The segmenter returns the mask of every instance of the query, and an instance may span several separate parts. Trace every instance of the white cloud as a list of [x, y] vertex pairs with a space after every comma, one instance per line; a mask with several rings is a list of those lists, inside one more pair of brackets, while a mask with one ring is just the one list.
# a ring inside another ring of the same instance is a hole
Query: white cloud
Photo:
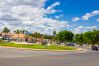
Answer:
[[88, 19], [94, 16], [99, 15], [99, 10], [94, 10], [94, 11], [90, 13], [86, 13], [82, 18], [84, 20], [90, 20]]
[[94, 26], [90, 26], [92, 27], [85, 27], [88, 29], [96, 29], [98, 27]]
[[79, 21], [81, 19], [78, 17], [74, 17], [76, 18], [72, 18], [72, 21], [76, 22], [74, 21]]
[[95, 26], [79, 26], [75, 28], [74, 27], [73, 32], [76, 34], [83, 33], [84, 32], [92, 30], [98, 28]]
[[[78, 17], [72, 18], [72, 21], [76, 22], [74, 21], [84, 20], [88, 20], [92, 17], [97, 16], [99, 15], [99, 10], [95, 10], [89, 13], [86, 13], [84, 16], [80, 17]], [[98, 19], [97, 18], [97, 20], [98, 20]]]
[[59, 5], [60, 5], [60, 2], [56, 2], [54, 3], [46, 9], [46, 13], [48, 14], [52, 14], [56, 12], [61, 12], [61, 10], [55, 10], [54, 8]]
[[61, 15], [57, 16], [54, 17], [57, 19], [58, 19], [64, 16], [62, 13]]
[[61, 4], [59, 3], [61, 2], [56, 2], [54, 3], [46, 9], [44, 7], [46, 0], [0, 0], [0, 28], [4, 29], [2, 28], [5, 26], [6, 26], [12, 30], [15, 30], [19, 28], [20, 29], [25, 29], [29, 31], [35, 31], [43, 33], [48, 33], [52, 34], [51, 33], [55, 28], [58, 31], [62, 30], [62, 28], [69, 27], [68, 23], [66, 22], [68, 21], [61, 21], [53, 19], [46, 17], [49, 13], [49, 15], [52, 14], [57, 13], [55, 12], [60, 12], [60, 10], [55, 10], [55, 7]]
[[83, 26], [78, 26], [79, 29], [83, 29], [85, 27]]
[[52, 5], [47, 8], [47, 10], [51, 10], [55, 8], [56, 6], [60, 5], [60, 2], [56, 2], [52, 4]]
[[73, 32], [76, 34], [77, 34], [81, 33], [81, 29], [77, 28], [75, 28]]
[[99, 17], [98, 19], [95, 21], [99, 21]]

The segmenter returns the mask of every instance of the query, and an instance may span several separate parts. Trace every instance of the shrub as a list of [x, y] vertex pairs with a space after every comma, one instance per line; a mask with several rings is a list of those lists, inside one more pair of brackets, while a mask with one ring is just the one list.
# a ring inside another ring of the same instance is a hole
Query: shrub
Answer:
[[0, 40], [0, 44], [3, 43], [5, 43], [1, 38]]

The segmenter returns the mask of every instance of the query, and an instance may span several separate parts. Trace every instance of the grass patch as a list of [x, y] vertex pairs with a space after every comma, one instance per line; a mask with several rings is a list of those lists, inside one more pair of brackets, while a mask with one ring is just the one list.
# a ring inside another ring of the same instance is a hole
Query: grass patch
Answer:
[[37, 44], [29, 45], [25, 44], [21, 44], [9, 43], [0, 43], [0, 46], [13, 47], [21, 48], [25, 48], [38, 49], [42, 49], [55, 50], [76, 50], [78, 48], [67, 46], [60, 46], [54, 45], [46, 46]]

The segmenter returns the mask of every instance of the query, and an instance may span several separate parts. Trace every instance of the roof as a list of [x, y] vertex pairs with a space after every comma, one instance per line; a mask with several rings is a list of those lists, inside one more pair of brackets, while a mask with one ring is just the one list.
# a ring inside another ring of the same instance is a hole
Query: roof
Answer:
[[28, 37], [24, 34], [14, 34], [13, 33], [12, 38], [25, 38]]
[[[23, 33], [18, 34], [8, 33], [7, 35], [13, 38], [28, 38], [32, 39], [34, 37], [28, 36], [25, 34], [21, 34]], [[0, 33], [4, 36], [6, 34], [4, 33]]]

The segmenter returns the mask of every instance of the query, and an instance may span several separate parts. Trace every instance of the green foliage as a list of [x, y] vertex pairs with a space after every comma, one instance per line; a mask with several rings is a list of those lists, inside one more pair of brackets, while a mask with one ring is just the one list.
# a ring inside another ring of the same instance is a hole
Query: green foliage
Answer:
[[[52, 43], [52, 40], [54, 43], [57, 43], [58, 42], [58, 43], [65, 43], [65, 42], [75, 42], [79, 44], [82, 45], [83, 43], [92, 44], [94, 45], [94, 44], [99, 44], [99, 30], [88, 31], [84, 33], [81, 33], [81, 34], [77, 34], [74, 36], [74, 34], [72, 32], [64, 30], [64, 31], [61, 31], [58, 34], [56, 34], [56, 31], [53, 31], [53, 35], [41, 34], [36, 32], [35, 33], [29, 34], [29, 36], [35, 37], [37, 40], [38, 38], [47, 39], [51, 40], [51, 43]], [[4, 28], [2, 32], [5, 33], [5, 37], [7, 37], [8, 36], [8, 34], [10, 31], [7, 27]], [[26, 30], [16, 30], [16, 31], [14, 31], [14, 33], [19, 34], [19, 33], [22, 33], [25, 34], [27, 31]], [[53, 35], [55, 35], [53, 36]], [[54, 39], [54, 40], [53, 40]]]
[[42, 36], [42, 34], [36, 32], [29, 35], [36, 38], [41, 38]]
[[74, 38], [76, 42], [77, 43], [81, 45], [84, 43], [85, 39], [84, 38], [84, 34], [82, 33], [80, 34], [76, 34]]
[[47, 49], [58, 50], [76, 50], [76, 48], [68, 46], [63, 46], [51, 45], [52, 46], [47, 46]]
[[6, 27], [5, 27], [2, 32], [2, 33], [6, 33], [5, 34], [6, 39], [8, 37], [8, 33], [11, 31]]
[[86, 43], [88, 43], [93, 44], [93, 45], [98, 43], [99, 41], [99, 30], [92, 30], [94, 31], [85, 32], [84, 35]]
[[53, 39], [53, 36], [49, 35], [43, 35], [41, 36], [45, 39]]
[[56, 35], [56, 31], [54, 29], [53, 33], [54, 37]]
[[19, 34], [20, 32], [20, 30], [16, 29], [18, 30], [14, 31], [15, 34]]
[[9, 33], [11, 31], [6, 27], [5, 27], [2, 32], [5, 33]]
[[42, 34], [36, 32], [29, 35], [29, 36], [37, 38], [49, 39], [52, 40], [53, 38], [53, 36], [52, 35]]
[[1, 38], [0, 40], [0, 44], [3, 43], [5, 43]]
[[88, 31], [84, 33], [78, 34], [75, 35], [74, 39], [74, 41], [75, 39], [78, 44], [82, 44], [85, 43], [95, 45], [93, 44], [98, 44], [99, 42], [99, 30], [95, 30], [91, 31]]
[[72, 40], [74, 36], [74, 34], [72, 32], [64, 30], [65, 31], [62, 31], [57, 34], [56, 35], [54, 39], [59, 42], [68, 42], [72, 41]]
[[94, 39], [93, 34], [90, 30], [89, 32], [85, 32], [84, 34], [85, 40], [85, 42], [90, 44], [91, 43], [93, 42], [93, 37]]
[[28, 32], [25, 30], [21, 30], [17, 29], [17, 30], [13, 32], [16, 34], [20, 34], [20, 33], [24, 34]]
[[76, 48], [75, 47], [65, 46], [58, 46], [56, 45], [46, 46], [38, 44], [29, 45], [27, 44], [21, 44], [9, 43], [0, 43], [0, 46], [13, 47], [21, 48], [25, 48], [38, 49], [42, 49], [55, 50], [76, 50]]

